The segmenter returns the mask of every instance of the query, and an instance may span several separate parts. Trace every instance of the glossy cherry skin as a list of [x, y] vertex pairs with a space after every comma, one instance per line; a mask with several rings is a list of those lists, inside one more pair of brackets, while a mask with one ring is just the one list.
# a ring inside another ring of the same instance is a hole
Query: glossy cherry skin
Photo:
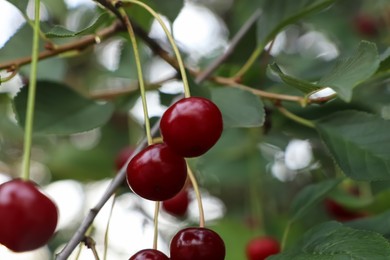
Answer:
[[49, 198], [39, 191], [36, 185], [32, 182], [19, 179], [15, 179], [0, 185], [0, 243], [15, 252], [22, 252], [36, 249], [45, 245], [53, 235], [55, 231], [58, 219], [58, 210], [55, 204]]
[[160, 126], [160, 131], [164, 141], [169, 146], [176, 152], [184, 157], [196, 157], [201, 155], [208, 151], [219, 139], [222, 133], [223, 127], [223, 122], [222, 115], [218, 107], [211, 101], [205, 98], [199, 97], [190, 97], [179, 100], [166, 110], [161, 119]]
[[119, 171], [127, 162], [130, 156], [132, 156], [133, 152], [134, 152], [134, 148], [132, 147], [127, 146], [127, 147], [122, 148], [118, 153], [115, 158], [115, 166], [117, 171]]
[[246, 255], [248, 260], [263, 260], [272, 255], [277, 254], [280, 252], [280, 246], [278, 241], [271, 237], [259, 237], [255, 238], [248, 242], [247, 246], [246, 247]]
[[187, 188], [184, 188], [177, 194], [172, 198], [164, 201], [162, 202], [162, 206], [163, 210], [174, 216], [179, 217], [184, 217], [186, 214], [190, 200]]
[[206, 228], [201, 228], [191, 227], [179, 231], [172, 239], [170, 246], [170, 254], [171, 260], [224, 260], [226, 252], [225, 245], [221, 237], [215, 232], [211, 230]]
[[127, 181], [130, 188], [142, 198], [154, 201], [161, 201], [169, 199], [176, 195], [184, 186], [187, 176], [187, 172], [186, 163], [183, 157], [178, 155], [174, 152], [165, 144], [155, 144], [149, 146], [133, 157], [127, 167]]
[[129, 258], [129, 260], [169, 260], [169, 258], [163, 253], [157, 250], [153, 249], [145, 249], [138, 252]]

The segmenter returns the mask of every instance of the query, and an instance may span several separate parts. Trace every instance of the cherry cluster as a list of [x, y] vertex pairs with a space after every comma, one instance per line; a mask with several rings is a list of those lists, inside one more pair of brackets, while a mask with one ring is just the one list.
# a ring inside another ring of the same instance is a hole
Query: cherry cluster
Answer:
[[[196, 157], [205, 153], [216, 144], [222, 133], [223, 127], [222, 114], [216, 105], [208, 99], [200, 97], [188, 97], [178, 101], [168, 108], [162, 116], [160, 124], [160, 131], [164, 143], [151, 144], [133, 157], [127, 166], [127, 182], [132, 191], [144, 199], [163, 202], [163, 209], [175, 216], [181, 216], [185, 215], [189, 201], [188, 190], [185, 186], [187, 178], [187, 164], [185, 158]], [[200, 259], [207, 260], [223, 260], [225, 256], [225, 244], [219, 235], [210, 229], [202, 227], [190, 227], [179, 231], [172, 239], [170, 246], [170, 258], [156, 249], [145, 249], [138, 252], [129, 259], [132, 260], [156, 259], [190, 260]]]
[[19, 179], [14, 179], [0, 185], [0, 243], [15, 252], [23, 252], [36, 249], [46, 244], [53, 235], [55, 231], [58, 219], [58, 209], [51, 199], [44, 195], [32, 181]]

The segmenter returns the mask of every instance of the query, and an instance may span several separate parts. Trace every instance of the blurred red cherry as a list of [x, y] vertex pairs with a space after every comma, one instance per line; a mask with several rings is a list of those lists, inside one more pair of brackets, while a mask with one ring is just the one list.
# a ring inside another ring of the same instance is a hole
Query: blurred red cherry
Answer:
[[258, 237], [253, 239], [249, 241], [246, 247], [246, 255], [248, 260], [263, 260], [272, 255], [277, 254], [280, 252], [280, 246], [278, 241], [273, 238], [268, 236], [263, 236], [265, 237]]

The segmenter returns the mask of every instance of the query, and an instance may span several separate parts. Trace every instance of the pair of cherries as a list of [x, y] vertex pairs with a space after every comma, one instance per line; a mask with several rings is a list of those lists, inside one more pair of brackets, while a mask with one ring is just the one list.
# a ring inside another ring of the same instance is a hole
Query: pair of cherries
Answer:
[[138, 252], [128, 260], [169, 260], [167, 259], [176, 260], [223, 260], [225, 257], [225, 246], [223, 241], [218, 234], [210, 229], [204, 228], [191, 227], [179, 231], [172, 239], [170, 246], [170, 259], [163, 253], [155, 249], [145, 249]]
[[[140, 196], [146, 199], [156, 201], [163, 201], [163, 208], [180, 216], [185, 210], [183, 206], [176, 210], [177, 201], [184, 205], [188, 198], [187, 192], [183, 187], [187, 178], [187, 166], [184, 158], [197, 157], [207, 152], [218, 140], [222, 134], [223, 126], [222, 114], [216, 105], [210, 100], [199, 97], [188, 97], [180, 100], [168, 108], [161, 118], [160, 130], [164, 143], [150, 145], [132, 158], [127, 167], [127, 181], [131, 189]], [[170, 258], [158, 250], [152, 249], [144, 249], [132, 256], [129, 260], [143, 260], [147, 259], [158, 260], [170, 259], [175, 260], [223, 260], [225, 256], [225, 244], [219, 235], [210, 229], [201, 227], [191, 227], [179, 231], [172, 239], [170, 246]]]
[[131, 189], [142, 198], [154, 201], [162, 201], [170, 199], [178, 193], [183, 187], [187, 177], [187, 166], [184, 158], [195, 157], [199, 156], [205, 153], [212, 147], [213, 147], [220, 137], [223, 129], [223, 124], [222, 115], [218, 107], [211, 101], [205, 98], [197, 97], [184, 98], [175, 103], [166, 110], [161, 119], [160, 126], [160, 130], [164, 143], [150, 145], [132, 158], [127, 167], [127, 182]]

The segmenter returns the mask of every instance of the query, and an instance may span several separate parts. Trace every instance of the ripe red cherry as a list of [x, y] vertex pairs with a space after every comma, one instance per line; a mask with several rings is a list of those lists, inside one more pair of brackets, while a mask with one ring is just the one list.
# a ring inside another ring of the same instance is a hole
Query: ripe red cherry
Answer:
[[126, 163], [129, 157], [133, 154], [134, 150], [132, 147], [131, 147], [128, 146], [121, 149], [116, 156], [115, 161], [116, 170], [118, 170], [119, 171]]
[[138, 252], [129, 258], [129, 260], [169, 260], [169, 258], [163, 253], [157, 250], [153, 249], [145, 249]]
[[249, 242], [246, 247], [246, 251], [247, 259], [250, 260], [263, 260], [272, 255], [277, 254], [280, 252], [280, 246], [278, 241], [271, 237], [259, 237], [255, 238], [250, 241]]
[[181, 217], [185, 216], [186, 213], [188, 208], [189, 202], [190, 201], [188, 192], [187, 188], [183, 188], [181, 191], [172, 198], [164, 201], [162, 203], [162, 208], [167, 212], [177, 217]]
[[14, 179], [0, 185], [0, 243], [15, 252], [22, 252], [36, 249], [46, 244], [52, 236], [56, 228], [58, 217], [58, 211], [56, 206], [50, 199], [40, 192], [34, 183], [30, 181], [26, 181], [19, 179]]
[[218, 140], [222, 134], [223, 126], [222, 114], [217, 106], [211, 101], [207, 99], [199, 97], [190, 97], [182, 99], [175, 103], [166, 110], [161, 119], [160, 126], [160, 131], [164, 141], [169, 146], [176, 152], [184, 157], [194, 157], [202, 155], [210, 149]]
[[223, 260], [225, 257], [225, 245], [223, 241], [219, 235], [215, 232], [209, 229], [205, 228], [201, 228], [191, 227], [192, 228], [187, 228], [180, 231], [173, 237], [170, 246], [170, 254], [171, 260]]
[[165, 144], [155, 144], [149, 146], [133, 157], [127, 167], [127, 182], [133, 192], [146, 199], [156, 201], [161, 201], [169, 199], [176, 195], [183, 187], [187, 177], [187, 171], [185, 159], [175, 153]]
[[325, 208], [326, 210], [331, 217], [341, 222], [349, 221], [361, 218], [367, 216], [367, 214], [363, 212], [358, 212], [345, 208], [345, 207], [334, 200], [329, 198], [324, 199]]

